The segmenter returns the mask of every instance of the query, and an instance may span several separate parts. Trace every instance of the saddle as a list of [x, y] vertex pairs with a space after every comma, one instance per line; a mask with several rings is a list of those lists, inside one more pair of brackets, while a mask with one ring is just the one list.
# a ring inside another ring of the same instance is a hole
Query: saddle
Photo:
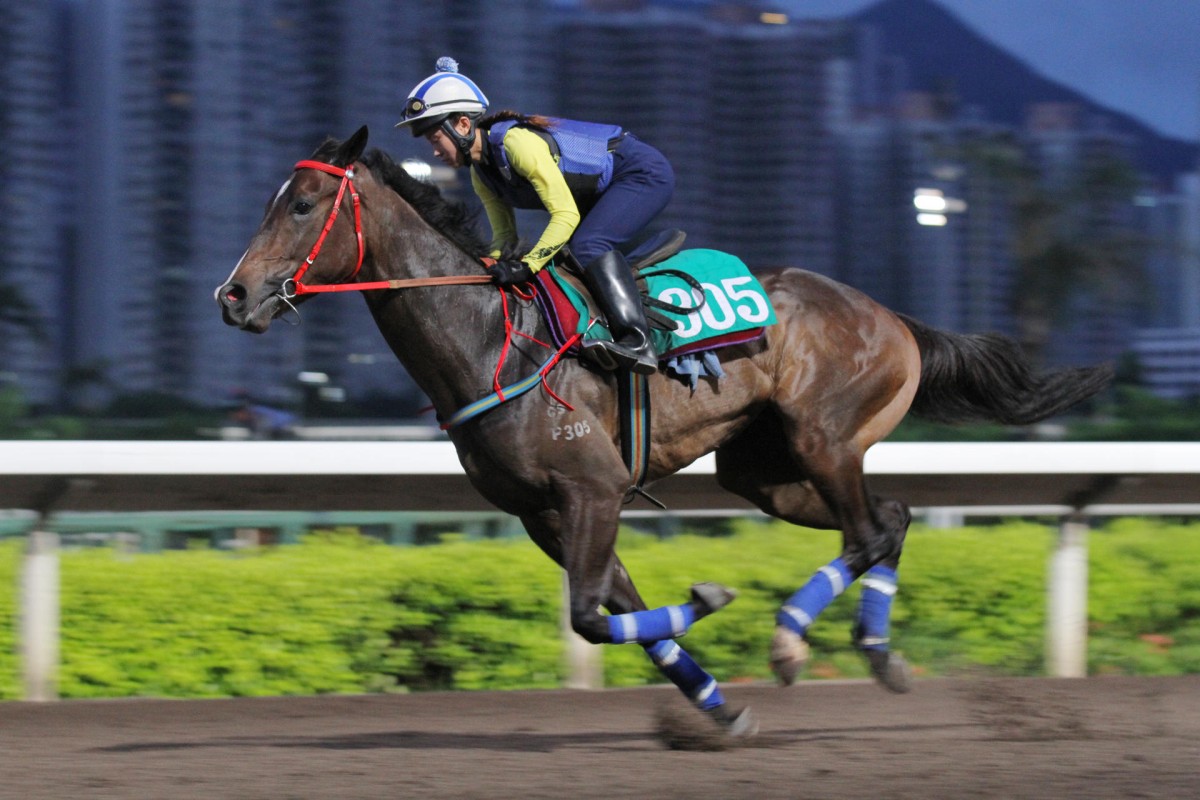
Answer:
[[[699, 377], [724, 378], [715, 350], [760, 338], [776, 318], [765, 290], [740, 259], [716, 250], [681, 250], [686, 235], [681, 230], [669, 230], [647, 241], [627, 256], [639, 286], [661, 366], [695, 390]], [[579, 263], [568, 253], [561, 253], [533, 277], [534, 297], [550, 329], [558, 348], [582, 334], [588, 338], [612, 338], [583, 283]], [[650, 384], [646, 376], [624, 371], [616, 374], [622, 457], [632, 480], [625, 502], [640, 494], [659, 507], [665, 507], [642, 489], [647, 472], [651, 442]], [[565, 352], [578, 354], [577, 343]]]
[[632, 269], [637, 272], [644, 268], [658, 263], [674, 255], [679, 252], [686, 238], [686, 233], [679, 229], [668, 229], [652, 237], [640, 245], [627, 255], [627, 259]]
[[[698, 376], [723, 374], [712, 351], [758, 339], [776, 319], [765, 291], [740, 259], [723, 252], [705, 249], [681, 250], [686, 234], [677, 228], [663, 232], [645, 242], [627, 256], [637, 280], [660, 360], [674, 373], [688, 378], [693, 387]], [[553, 263], [535, 274], [536, 300], [559, 347], [574, 335], [586, 331], [586, 338], [611, 339], [611, 335], [580, 277], [582, 269], [572, 255], [560, 253]]]

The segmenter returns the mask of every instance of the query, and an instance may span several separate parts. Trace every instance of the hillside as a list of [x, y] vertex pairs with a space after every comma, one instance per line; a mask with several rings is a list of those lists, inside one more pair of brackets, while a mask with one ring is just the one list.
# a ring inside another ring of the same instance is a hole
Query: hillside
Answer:
[[1108, 117], [1114, 129], [1135, 138], [1134, 157], [1141, 168], [1170, 184], [1176, 174], [1195, 170], [1200, 149], [1196, 144], [1160, 135], [1144, 123], [1120, 111], [1113, 110], [1064, 85], [1044, 77], [1027, 64], [981, 36], [933, 0], [883, 0], [857, 14], [853, 19], [877, 27], [885, 37], [885, 50], [906, 60], [909, 70], [909, 89], [923, 90], [951, 86], [962, 103], [981, 106], [992, 120], [1021, 126], [1027, 105], [1042, 101], [1071, 102]]

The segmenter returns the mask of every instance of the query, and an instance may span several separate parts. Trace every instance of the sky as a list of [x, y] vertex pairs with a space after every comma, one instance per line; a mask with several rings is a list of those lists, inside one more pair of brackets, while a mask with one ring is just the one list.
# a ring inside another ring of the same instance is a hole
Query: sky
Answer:
[[[1111, 108], [1131, 114], [1163, 134], [1191, 141], [1200, 141], [1200, 0], [933, 0], [985, 37], [1027, 63], [1045, 76], [1070, 87]], [[850, 15], [879, 0], [775, 0], [775, 4], [788, 8], [793, 16], [815, 18]]]

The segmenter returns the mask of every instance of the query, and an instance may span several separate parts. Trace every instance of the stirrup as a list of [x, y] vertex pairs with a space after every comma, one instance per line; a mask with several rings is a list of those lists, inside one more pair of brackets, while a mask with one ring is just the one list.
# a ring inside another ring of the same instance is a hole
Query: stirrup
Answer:
[[658, 362], [652, 346], [647, 346], [641, 352], [615, 342], [594, 339], [581, 341], [579, 355], [601, 369], [607, 371], [614, 371], [627, 369], [637, 374], [652, 375], [658, 371]]

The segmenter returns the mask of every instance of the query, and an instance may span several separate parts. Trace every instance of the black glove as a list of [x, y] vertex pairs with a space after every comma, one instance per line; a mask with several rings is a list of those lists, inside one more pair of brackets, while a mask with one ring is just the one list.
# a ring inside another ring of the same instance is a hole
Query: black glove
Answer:
[[493, 284], [503, 287], [524, 283], [533, 279], [534, 273], [525, 262], [517, 260], [497, 261], [491, 268]]

